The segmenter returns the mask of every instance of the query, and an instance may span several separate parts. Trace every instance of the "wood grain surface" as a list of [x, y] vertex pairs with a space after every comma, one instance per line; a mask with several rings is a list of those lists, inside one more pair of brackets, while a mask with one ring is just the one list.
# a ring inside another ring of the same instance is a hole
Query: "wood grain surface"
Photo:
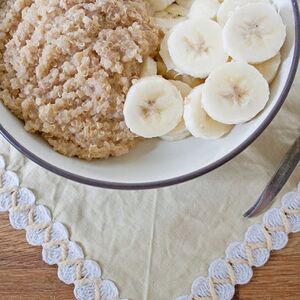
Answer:
[[[72, 286], [68, 286], [60, 282], [57, 276], [57, 268], [44, 264], [41, 258], [41, 248], [29, 246], [25, 240], [24, 231], [14, 231], [9, 224], [8, 215], [0, 215], [0, 300], [17, 300], [22, 299], [29, 300], [65, 300], [74, 299]], [[300, 300], [300, 234], [295, 235], [291, 235], [288, 247], [281, 251], [273, 253], [270, 260], [265, 267], [259, 269], [255, 269], [253, 281], [248, 285], [244, 286], [238, 288], [234, 299], [267, 300], [275, 300], [279, 299], [296, 300]], [[157, 299], [146, 299], [149, 300], [159, 300]]]

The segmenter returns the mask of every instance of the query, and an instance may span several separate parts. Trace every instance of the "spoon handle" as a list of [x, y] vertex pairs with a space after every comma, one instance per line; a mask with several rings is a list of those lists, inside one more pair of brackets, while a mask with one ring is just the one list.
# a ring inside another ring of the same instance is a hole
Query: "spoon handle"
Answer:
[[270, 206], [270, 205], [273, 200], [283, 187], [291, 175], [300, 160], [300, 136], [299, 136], [284, 157], [281, 163], [279, 168], [275, 174], [269, 182], [264, 190], [256, 202], [244, 215], [244, 217], [253, 217], [263, 212], [266, 208]]

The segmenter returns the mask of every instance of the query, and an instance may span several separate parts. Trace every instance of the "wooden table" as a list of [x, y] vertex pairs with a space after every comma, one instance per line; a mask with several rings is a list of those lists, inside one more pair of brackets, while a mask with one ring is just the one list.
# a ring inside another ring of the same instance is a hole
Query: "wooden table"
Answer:
[[[73, 286], [68, 286], [60, 282], [57, 276], [57, 268], [44, 264], [41, 258], [41, 249], [38, 247], [31, 247], [25, 242], [24, 231], [19, 232], [12, 229], [9, 223], [7, 214], [0, 215], [0, 299], [3, 300], [51, 300], [65, 300], [74, 299], [73, 294]], [[300, 234], [291, 236], [288, 247], [281, 251], [273, 254], [270, 260], [265, 267], [255, 270], [255, 275], [252, 281], [249, 285], [238, 287], [236, 294], [235, 299], [250, 299], [274, 300], [278, 299], [296, 300], [300, 300]]]

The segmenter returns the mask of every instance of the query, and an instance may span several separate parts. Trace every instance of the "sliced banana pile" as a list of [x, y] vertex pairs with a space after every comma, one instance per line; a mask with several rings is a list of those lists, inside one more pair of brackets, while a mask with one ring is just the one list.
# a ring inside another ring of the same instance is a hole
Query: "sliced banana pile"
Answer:
[[207, 139], [217, 139], [229, 133], [235, 125], [250, 121], [266, 106], [270, 96], [269, 86], [276, 76], [281, 63], [280, 51], [286, 39], [286, 28], [279, 14], [269, 0], [226, 0], [222, 2], [217, 0], [148, 0], [153, 11], [153, 20], [160, 29], [162, 34], [161, 45], [156, 58], [146, 57], [141, 67], [141, 79], [135, 80], [127, 95], [124, 107], [124, 116], [126, 124], [131, 131], [137, 135], [146, 138], [158, 137], [167, 141], [176, 141], [181, 140], [191, 135], [198, 138]]

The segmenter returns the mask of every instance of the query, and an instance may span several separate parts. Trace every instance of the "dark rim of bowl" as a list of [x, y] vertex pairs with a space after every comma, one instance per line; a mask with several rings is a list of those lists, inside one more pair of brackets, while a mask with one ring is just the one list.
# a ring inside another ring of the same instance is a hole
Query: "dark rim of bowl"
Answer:
[[272, 121], [280, 109], [288, 94], [294, 80], [296, 73], [299, 60], [300, 50], [300, 21], [299, 10], [297, 0], [292, 0], [293, 11], [295, 22], [295, 44], [291, 70], [290, 70], [287, 81], [275, 106], [268, 116], [256, 131], [242, 143], [229, 153], [220, 159], [205, 167], [191, 173], [170, 179], [152, 182], [138, 183], [121, 183], [111, 182], [93, 179], [74, 174], [59, 168], [43, 160], [24, 147], [5, 130], [0, 123], [0, 132], [5, 138], [11, 144], [24, 155], [42, 167], [50, 171], [66, 178], [80, 183], [103, 188], [127, 190], [137, 190], [159, 188], [178, 184], [201, 176], [217, 168], [226, 163], [240, 153], [252, 143], [256, 140]]

